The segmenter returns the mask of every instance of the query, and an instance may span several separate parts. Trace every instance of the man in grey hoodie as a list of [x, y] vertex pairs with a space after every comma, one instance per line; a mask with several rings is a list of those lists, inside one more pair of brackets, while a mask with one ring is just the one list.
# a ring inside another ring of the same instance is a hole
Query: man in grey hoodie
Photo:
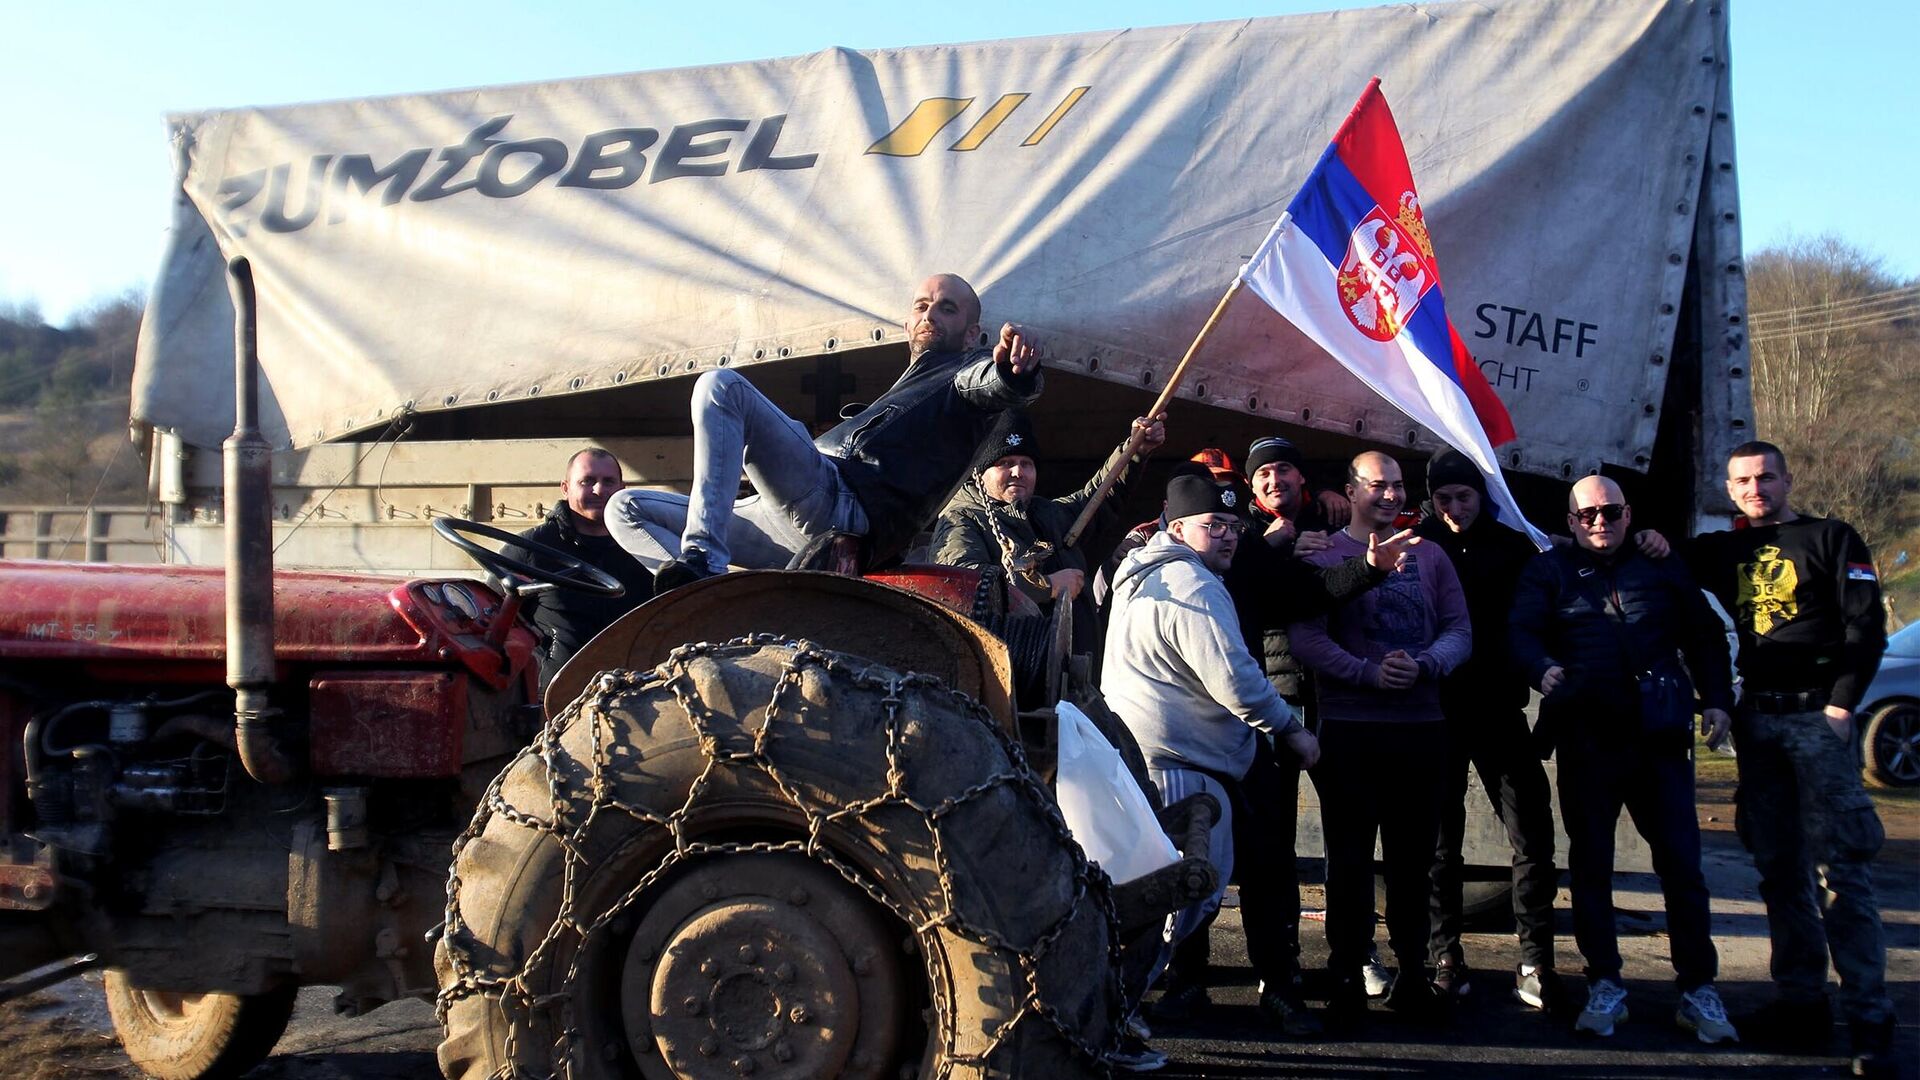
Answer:
[[[1209, 477], [1181, 474], [1168, 483], [1165, 529], [1127, 557], [1116, 573], [1103, 668], [1102, 693], [1139, 742], [1153, 780], [1169, 802], [1204, 789], [1219, 799], [1228, 816], [1213, 832], [1210, 854], [1225, 882], [1233, 872], [1236, 846], [1240, 854], [1241, 907], [1250, 961], [1261, 982], [1261, 1010], [1285, 1027], [1300, 1011], [1291, 997], [1292, 952], [1281, 884], [1295, 869], [1259, 855], [1263, 824], [1277, 817], [1272, 798], [1293, 796], [1282, 784], [1274, 739], [1305, 768], [1318, 760], [1318, 745], [1248, 651], [1223, 577], [1244, 532], [1249, 495], [1245, 487], [1216, 485]], [[1175, 917], [1174, 943], [1203, 924], [1219, 902], [1219, 894]], [[1372, 550], [1368, 557], [1390, 567], [1410, 537], [1401, 536]], [[1350, 571], [1364, 578], [1367, 566], [1357, 561]]]

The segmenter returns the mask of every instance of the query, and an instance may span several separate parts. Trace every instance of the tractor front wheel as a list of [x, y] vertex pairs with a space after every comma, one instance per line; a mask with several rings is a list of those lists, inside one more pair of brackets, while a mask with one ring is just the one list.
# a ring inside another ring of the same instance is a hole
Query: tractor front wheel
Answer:
[[131, 1062], [156, 1080], [224, 1080], [241, 1076], [265, 1059], [283, 1034], [292, 1015], [297, 988], [290, 984], [262, 994], [188, 993], [148, 990], [133, 987], [119, 971], [109, 971], [105, 978], [105, 997], [113, 1025]]

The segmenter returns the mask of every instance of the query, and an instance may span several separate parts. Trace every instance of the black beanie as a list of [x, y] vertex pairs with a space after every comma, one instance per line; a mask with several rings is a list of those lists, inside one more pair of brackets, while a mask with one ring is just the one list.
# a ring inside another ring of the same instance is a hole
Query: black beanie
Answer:
[[1286, 462], [1298, 469], [1303, 468], [1303, 460], [1297, 446], [1283, 436], [1271, 436], [1259, 439], [1252, 443], [1244, 461], [1245, 476], [1250, 480], [1263, 465], [1279, 462]]
[[1429, 461], [1427, 471], [1427, 484], [1429, 493], [1440, 487], [1450, 485], [1467, 485], [1484, 497], [1488, 494], [1486, 477], [1472, 460], [1458, 450], [1448, 449], [1434, 455]]
[[1236, 484], [1222, 485], [1207, 477], [1182, 474], [1171, 479], [1167, 489], [1165, 515], [1168, 521], [1210, 513], [1222, 513], [1244, 518], [1251, 496], [1243, 486]]
[[1024, 409], [1007, 409], [1000, 413], [979, 446], [969, 473], [976, 475], [983, 472], [1001, 458], [1013, 455], [1019, 455], [1038, 460], [1031, 418]]

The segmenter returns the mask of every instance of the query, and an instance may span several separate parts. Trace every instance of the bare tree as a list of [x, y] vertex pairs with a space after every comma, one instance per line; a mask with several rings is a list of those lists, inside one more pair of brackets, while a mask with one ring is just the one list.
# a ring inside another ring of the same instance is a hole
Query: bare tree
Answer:
[[1795, 501], [1807, 509], [1848, 519], [1871, 544], [1881, 545], [1920, 521], [1920, 464], [1913, 444], [1920, 397], [1920, 280], [1902, 282], [1885, 272], [1880, 261], [1833, 237], [1794, 240], [1749, 258], [1749, 301], [1755, 419], [1758, 434], [1786, 450], [1796, 479]]

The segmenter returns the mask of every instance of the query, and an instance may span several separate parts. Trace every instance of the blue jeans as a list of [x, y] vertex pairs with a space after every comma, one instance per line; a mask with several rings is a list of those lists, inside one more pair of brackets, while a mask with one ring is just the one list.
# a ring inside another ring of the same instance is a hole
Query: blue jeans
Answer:
[[[709, 568], [720, 572], [733, 563], [748, 568], [782, 568], [815, 537], [832, 531], [863, 535], [869, 526], [863, 509], [831, 459], [817, 451], [805, 426], [785, 415], [736, 371], [722, 369], [705, 372], [695, 383], [690, 409], [694, 431], [694, 482], [691, 496], [636, 488], [622, 489], [607, 504], [606, 524], [618, 543], [652, 571], [690, 547], [706, 552]], [[742, 468], [758, 494], [737, 499]]]

